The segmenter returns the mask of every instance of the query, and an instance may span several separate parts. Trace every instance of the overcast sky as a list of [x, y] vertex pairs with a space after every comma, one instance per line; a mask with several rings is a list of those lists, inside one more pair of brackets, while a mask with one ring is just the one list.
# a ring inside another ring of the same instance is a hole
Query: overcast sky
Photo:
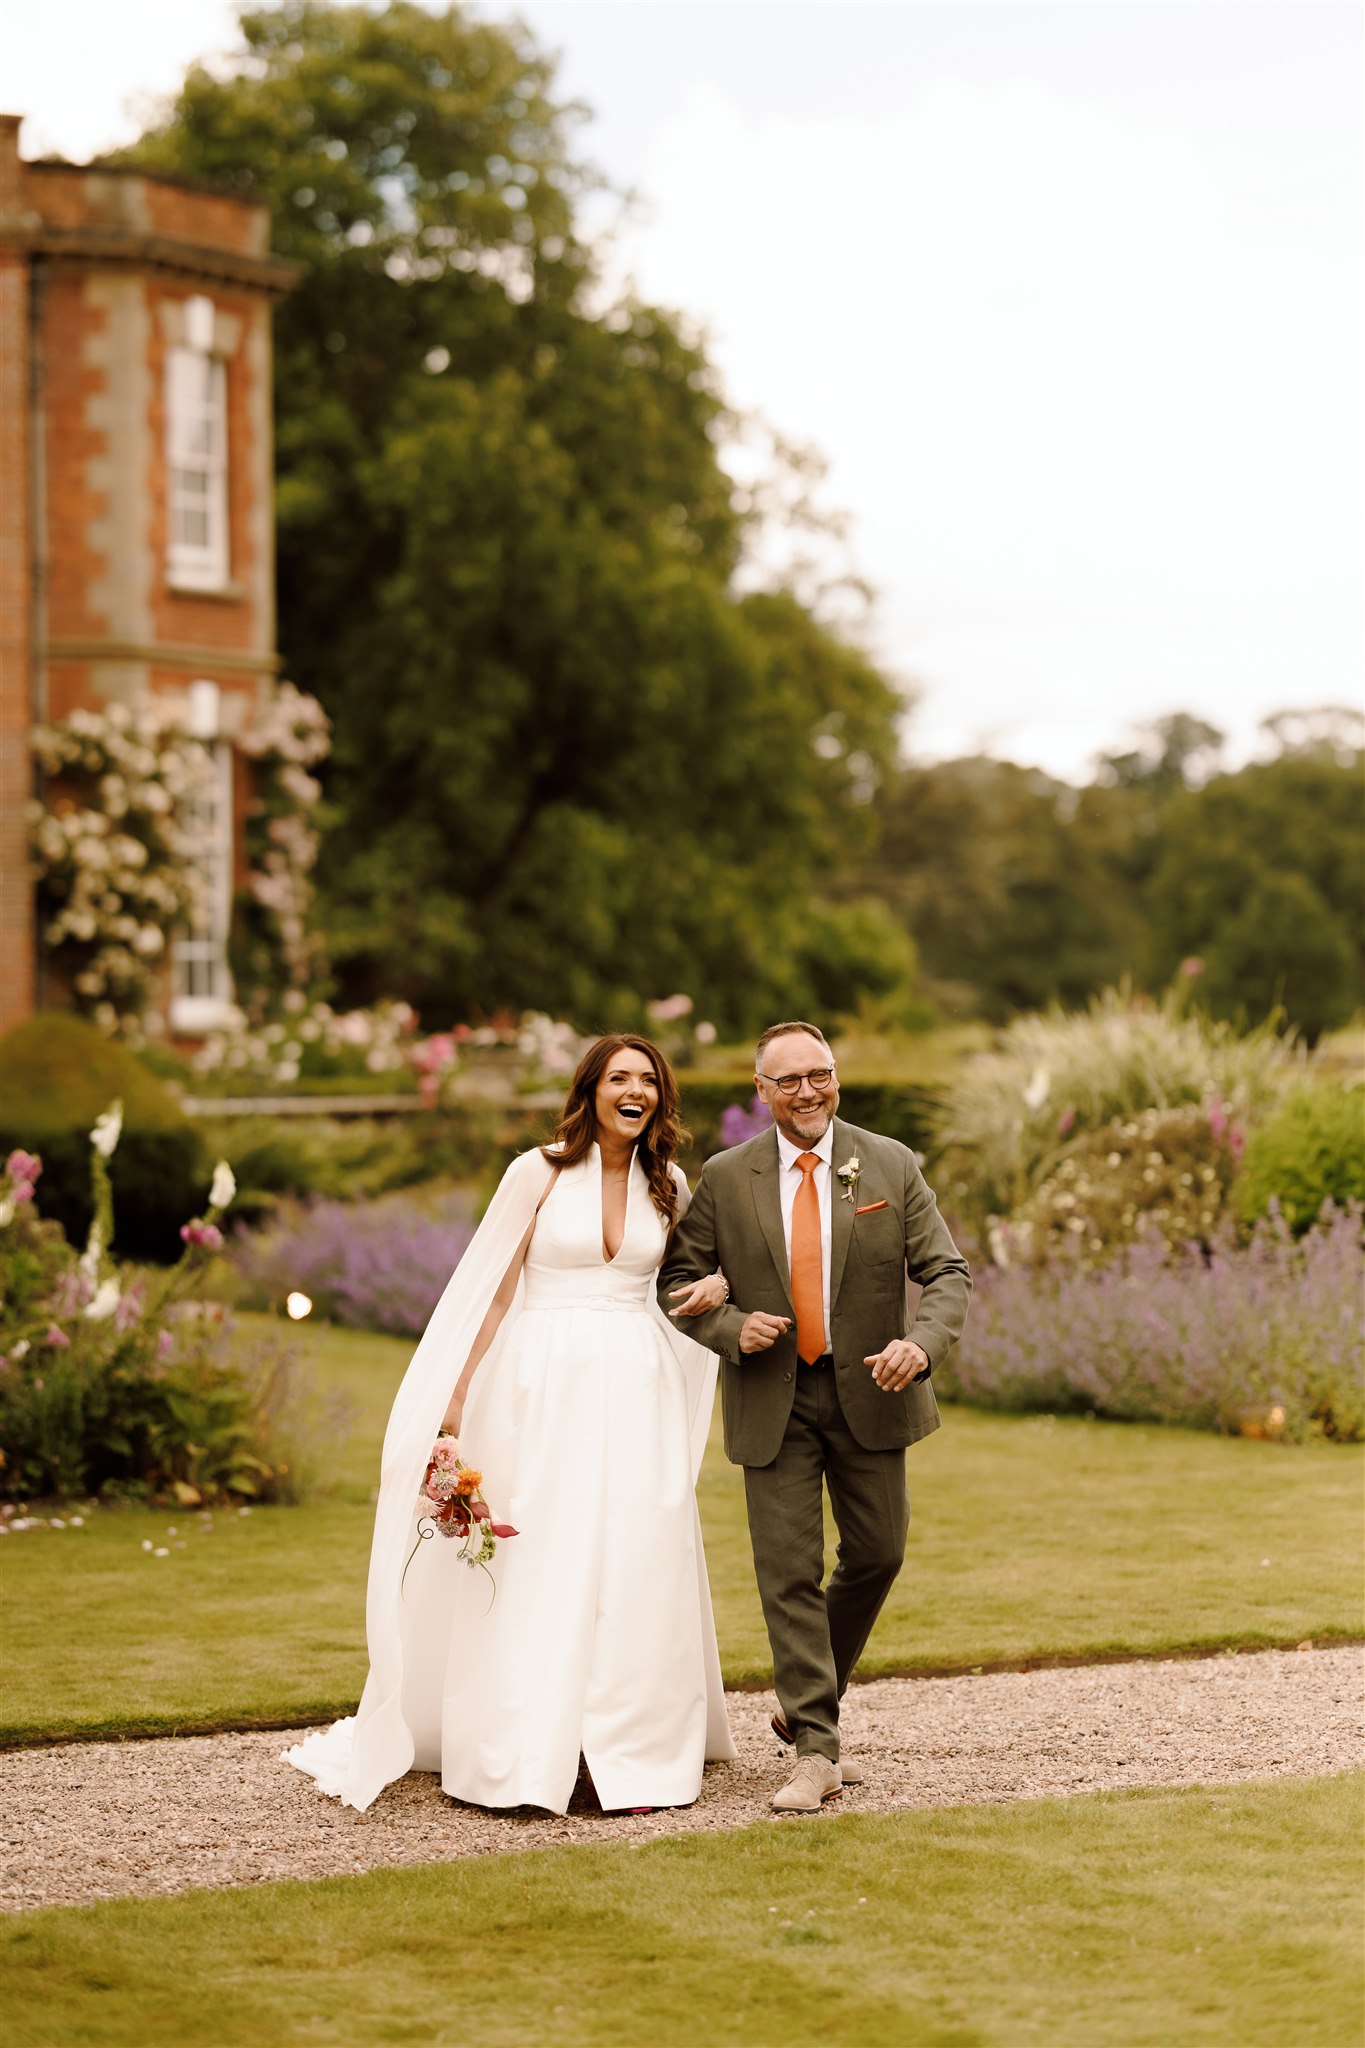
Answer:
[[[1352, 0], [1048, 0], [531, 0], [518, 11], [562, 58], [561, 87], [595, 109], [584, 142], [610, 176], [645, 200], [616, 260], [642, 290], [703, 328], [733, 400], [829, 459], [826, 500], [852, 513], [855, 562], [877, 588], [876, 648], [892, 674], [921, 691], [906, 740], [921, 757], [984, 748], [1076, 777], [1134, 724], [1185, 708], [1230, 732], [1235, 758], [1255, 749], [1257, 720], [1281, 706], [1361, 702], [1365, 654], [1365, 11]], [[23, 147], [83, 158], [137, 132], [129, 103], [174, 88], [188, 59], [232, 46], [234, 10], [219, 0], [47, 0], [0, 23], [0, 105], [28, 115]]]

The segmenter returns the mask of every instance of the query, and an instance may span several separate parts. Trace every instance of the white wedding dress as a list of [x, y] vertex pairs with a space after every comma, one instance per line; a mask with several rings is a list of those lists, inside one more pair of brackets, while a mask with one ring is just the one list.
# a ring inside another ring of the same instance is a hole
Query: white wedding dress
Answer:
[[[706, 1757], [732, 1757], [694, 1486], [714, 1394], [715, 1360], [661, 1316], [653, 1294], [667, 1234], [638, 1161], [631, 1160], [623, 1241], [612, 1260], [603, 1254], [601, 1160], [595, 1146], [579, 1165], [561, 1170], [535, 1213], [550, 1168], [517, 1160], [465, 1260], [491, 1293], [508, 1262], [500, 1247], [530, 1201], [535, 1222], [516, 1302], [470, 1383], [460, 1430], [461, 1456], [480, 1469], [492, 1515], [520, 1532], [500, 1544], [488, 1575], [459, 1561], [457, 1544], [438, 1537], [420, 1543], [400, 1594], [393, 1578], [395, 1524], [386, 1540], [382, 1490], [370, 1584], [371, 1672], [359, 1713], [286, 1753], [324, 1789], [362, 1808], [402, 1769], [438, 1771], [447, 1794], [482, 1806], [567, 1808], [583, 1753], [604, 1809], [689, 1804], [698, 1796]], [[421, 1442], [422, 1432], [402, 1425], [406, 1379], [386, 1441], [384, 1487], [408, 1483], [407, 1555], [416, 1539], [418, 1471], [398, 1476], [393, 1439]], [[436, 1368], [420, 1347], [408, 1375], [421, 1383], [427, 1407], [445, 1389], [425, 1436], [427, 1448], [468, 1349]], [[514, 1181], [518, 1207], [510, 1219], [494, 1214]], [[490, 1222], [495, 1240], [491, 1260], [477, 1255]], [[478, 1307], [473, 1295], [460, 1324], [466, 1329]]]

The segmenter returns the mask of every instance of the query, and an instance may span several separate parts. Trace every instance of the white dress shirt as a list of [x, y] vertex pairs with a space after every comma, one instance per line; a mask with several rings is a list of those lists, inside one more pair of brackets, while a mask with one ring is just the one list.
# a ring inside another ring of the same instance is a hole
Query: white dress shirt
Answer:
[[792, 1222], [795, 1197], [803, 1176], [796, 1161], [804, 1152], [814, 1152], [820, 1162], [813, 1171], [820, 1211], [822, 1277], [824, 1310], [825, 1350], [830, 1348], [830, 1310], [833, 1124], [832, 1120], [823, 1137], [812, 1145], [794, 1145], [779, 1128], [777, 1135], [780, 1168], [779, 1189], [789, 1277], [791, 1272]]

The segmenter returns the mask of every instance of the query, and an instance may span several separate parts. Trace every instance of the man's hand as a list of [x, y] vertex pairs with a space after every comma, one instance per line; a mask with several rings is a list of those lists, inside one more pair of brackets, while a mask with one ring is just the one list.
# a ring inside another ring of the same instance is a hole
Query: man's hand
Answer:
[[874, 1380], [885, 1391], [900, 1391], [910, 1384], [928, 1375], [930, 1368], [929, 1358], [919, 1345], [907, 1339], [895, 1339], [877, 1354], [865, 1358], [865, 1363], [871, 1368]]
[[742, 1353], [751, 1353], [768, 1349], [791, 1327], [791, 1318], [761, 1312], [753, 1312], [746, 1319], [739, 1335], [739, 1348]]

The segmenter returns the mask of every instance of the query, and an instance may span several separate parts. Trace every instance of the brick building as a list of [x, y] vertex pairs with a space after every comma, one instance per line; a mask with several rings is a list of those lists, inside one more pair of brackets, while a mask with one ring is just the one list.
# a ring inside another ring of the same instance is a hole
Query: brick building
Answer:
[[246, 778], [231, 745], [275, 680], [270, 307], [297, 273], [269, 252], [267, 210], [224, 193], [134, 171], [21, 160], [18, 116], [0, 116], [0, 823], [0, 1028], [59, 999], [36, 929], [26, 849], [26, 804], [34, 789], [28, 735], [32, 725], [154, 693], [179, 700], [189, 729], [213, 743], [218, 775], [211, 811], [210, 909], [203, 930], [177, 936], [166, 997], [173, 1029], [203, 1030], [232, 996], [224, 947]]

